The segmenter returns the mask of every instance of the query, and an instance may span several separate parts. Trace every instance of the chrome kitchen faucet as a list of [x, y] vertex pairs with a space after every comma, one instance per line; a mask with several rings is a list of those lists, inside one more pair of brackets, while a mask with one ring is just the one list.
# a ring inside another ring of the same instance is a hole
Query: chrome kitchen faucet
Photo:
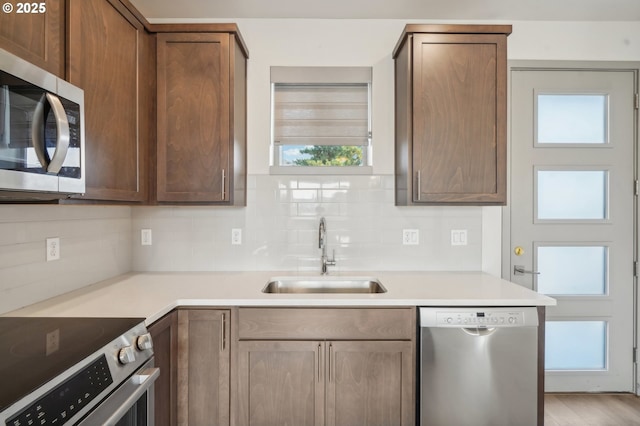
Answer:
[[328, 274], [327, 266], [336, 266], [335, 255], [335, 250], [333, 250], [332, 258], [330, 260], [327, 256], [326, 239], [326, 222], [324, 217], [321, 217], [319, 227], [319, 247], [322, 251], [321, 260], [321, 271], [322, 275]]

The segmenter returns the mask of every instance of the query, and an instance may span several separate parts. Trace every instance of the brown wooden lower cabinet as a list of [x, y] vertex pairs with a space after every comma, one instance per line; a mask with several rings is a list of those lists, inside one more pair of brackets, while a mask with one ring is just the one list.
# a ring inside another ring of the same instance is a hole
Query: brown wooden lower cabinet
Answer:
[[404, 426], [412, 425], [414, 421], [413, 389], [414, 385], [413, 344], [407, 341], [338, 341], [328, 343], [327, 378], [326, 424], [330, 426], [367, 425]]
[[288, 424], [304, 426], [329, 425], [377, 425], [392, 426], [411, 425], [414, 420], [413, 389], [414, 385], [413, 344], [409, 341], [241, 341], [238, 345], [238, 423], [249, 426], [272, 426]]
[[230, 420], [230, 318], [230, 310], [204, 309], [178, 310], [177, 406], [177, 424], [195, 426], [229, 425]]
[[170, 426], [176, 424], [176, 389], [177, 379], [176, 375], [177, 355], [177, 334], [178, 316], [177, 312], [173, 311], [152, 324], [148, 328], [153, 340], [154, 346], [154, 362], [155, 366], [160, 368], [160, 376], [156, 381], [154, 387], [154, 418], [156, 426]]
[[260, 425], [286, 425], [309, 426], [324, 425], [323, 415], [324, 397], [324, 374], [321, 360], [324, 354], [323, 343], [314, 341], [246, 341], [238, 344], [238, 408], [238, 424], [255, 426]]
[[374, 309], [298, 308], [293, 309], [263, 308], [181, 308], [167, 315], [148, 327], [153, 338], [156, 364], [162, 371], [155, 388], [155, 425], [199, 425], [276, 426], [286, 425], [305, 426], [407, 426], [415, 423], [415, 308]]

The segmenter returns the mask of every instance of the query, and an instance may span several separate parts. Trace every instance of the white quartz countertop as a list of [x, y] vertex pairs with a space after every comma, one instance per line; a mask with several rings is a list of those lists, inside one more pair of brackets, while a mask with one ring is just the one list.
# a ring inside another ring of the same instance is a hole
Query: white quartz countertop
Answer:
[[186, 272], [130, 273], [111, 279], [4, 314], [7, 316], [101, 317], [140, 317], [150, 324], [178, 306], [267, 306], [274, 307], [297, 306], [543, 306], [556, 305], [556, 300], [505, 280], [480, 272], [378, 272], [333, 274], [337, 277], [362, 276], [377, 278], [388, 291], [380, 294], [265, 294], [260, 292], [270, 278], [297, 275], [292, 272]]

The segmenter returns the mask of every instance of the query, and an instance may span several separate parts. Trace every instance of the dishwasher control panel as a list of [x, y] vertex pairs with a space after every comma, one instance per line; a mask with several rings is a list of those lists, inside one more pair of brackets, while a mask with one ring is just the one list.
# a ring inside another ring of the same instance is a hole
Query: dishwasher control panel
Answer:
[[455, 312], [437, 313], [437, 321], [438, 325], [454, 325], [458, 326], [462, 325], [475, 326], [491, 326], [495, 325], [506, 326], [519, 326], [523, 321], [523, 313], [515, 311], [513, 312], [483, 312]]
[[420, 308], [421, 326], [436, 327], [508, 327], [537, 326], [537, 312], [535, 308], [479, 308]]

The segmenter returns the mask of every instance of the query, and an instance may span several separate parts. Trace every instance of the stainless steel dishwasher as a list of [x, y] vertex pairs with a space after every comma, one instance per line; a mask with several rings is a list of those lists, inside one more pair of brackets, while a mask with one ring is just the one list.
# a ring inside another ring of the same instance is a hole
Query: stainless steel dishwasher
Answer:
[[538, 316], [536, 307], [504, 308], [468, 307], [449, 307], [445, 308], [420, 308], [420, 426], [533, 426], [537, 424], [538, 390]]

